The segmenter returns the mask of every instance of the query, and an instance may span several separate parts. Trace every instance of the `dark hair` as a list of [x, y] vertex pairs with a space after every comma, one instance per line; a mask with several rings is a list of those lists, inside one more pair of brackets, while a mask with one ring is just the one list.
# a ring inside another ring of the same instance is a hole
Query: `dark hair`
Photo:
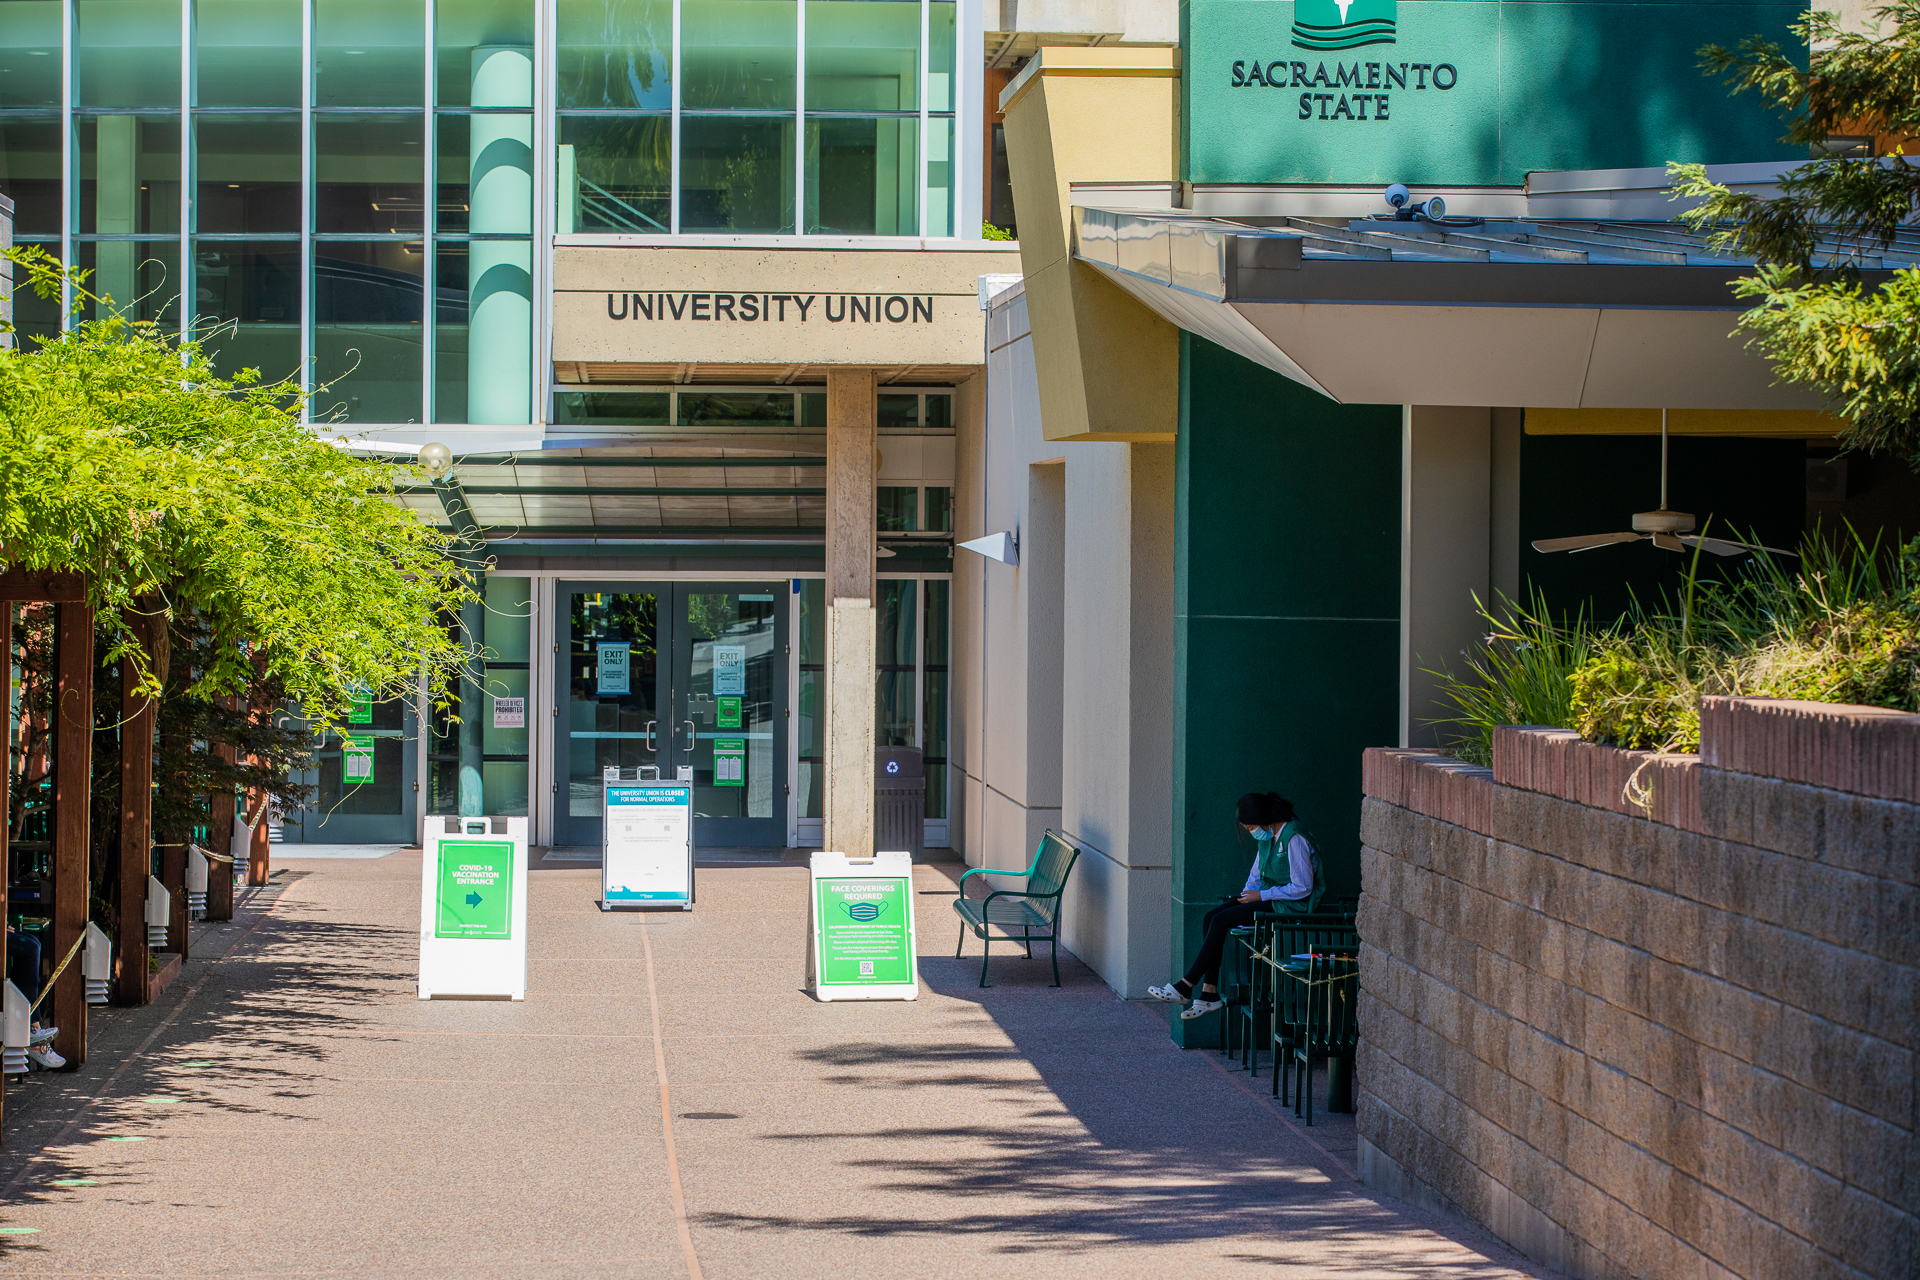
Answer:
[[1237, 803], [1236, 816], [1238, 822], [1245, 825], [1266, 825], [1277, 822], [1284, 823], [1292, 820], [1295, 816], [1295, 808], [1292, 802], [1273, 792], [1261, 793], [1249, 793], [1241, 797]]

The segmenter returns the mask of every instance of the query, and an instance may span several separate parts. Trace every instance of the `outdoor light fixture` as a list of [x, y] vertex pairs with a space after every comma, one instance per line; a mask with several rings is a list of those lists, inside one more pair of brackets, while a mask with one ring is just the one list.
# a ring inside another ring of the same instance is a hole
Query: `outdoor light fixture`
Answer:
[[964, 549], [1011, 566], [1018, 566], [1018, 533], [1002, 531], [980, 538], [957, 544], [957, 549]]
[[453, 468], [454, 456], [452, 451], [445, 443], [431, 442], [420, 447], [418, 454], [419, 465], [425, 470], [431, 480], [438, 481], [446, 476]]

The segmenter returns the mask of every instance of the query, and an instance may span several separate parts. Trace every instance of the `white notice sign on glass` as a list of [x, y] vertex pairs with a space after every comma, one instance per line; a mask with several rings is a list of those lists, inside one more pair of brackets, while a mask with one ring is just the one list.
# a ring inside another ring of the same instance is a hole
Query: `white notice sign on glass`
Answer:
[[629, 676], [630, 654], [630, 644], [626, 641], [602, 641], [597, 644], [598, 667], [597, 672], [597, 694], [602, 695], [624, 695], [630, 692]]
[[525, 729], [525, 697], [498, 697], [493, 700], [492, 727], [496, 729]]
[[716, 644], [712, 648], [713, 676], [713, 692], [715, 696], [744, 696], [746, 692], [746, 645]]

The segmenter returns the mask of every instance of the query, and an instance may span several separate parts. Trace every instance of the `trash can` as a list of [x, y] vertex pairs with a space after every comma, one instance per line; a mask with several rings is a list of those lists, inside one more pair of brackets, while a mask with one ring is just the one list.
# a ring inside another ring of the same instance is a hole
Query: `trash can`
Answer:
[[875, 851], [908, 851], [917, 856], [924, 852], [925, 782], [922, 750], [910, 747], [882, 747], [876, 751], [875, 820]]

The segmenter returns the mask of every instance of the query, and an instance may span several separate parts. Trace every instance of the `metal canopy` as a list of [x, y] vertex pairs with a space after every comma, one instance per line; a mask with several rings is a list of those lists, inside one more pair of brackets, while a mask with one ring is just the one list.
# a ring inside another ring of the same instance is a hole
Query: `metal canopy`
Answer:
[[[1170, 322], [1342, 402], [1576, 408], [1819, 409], [1814, 393], [1775, 385], [1770, 367], [1730, 334], [1746, 304], [1735, 298], [1728, 282], [1751, 263], [1710, 252], [1703, 239], [1676, 223], [1640, 221], [1488, 220], [1473, 227], [1372, 219], [1276, 217], [1253, 222], [1195, 216], [1188, 211], [1074, 207], [1074, 254]], [[1855, 253], [1836, 240], [1822, 247], [1857, 262], [1871, 288], [1877, 274], [1920, 261], [1920, 235], [1904, 231], [1889, 250]]]

